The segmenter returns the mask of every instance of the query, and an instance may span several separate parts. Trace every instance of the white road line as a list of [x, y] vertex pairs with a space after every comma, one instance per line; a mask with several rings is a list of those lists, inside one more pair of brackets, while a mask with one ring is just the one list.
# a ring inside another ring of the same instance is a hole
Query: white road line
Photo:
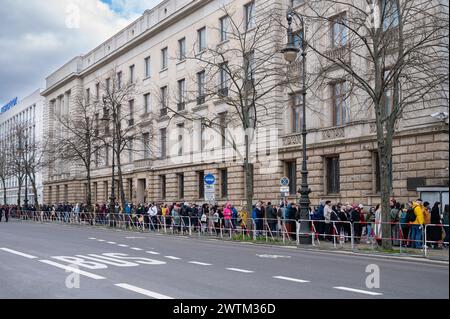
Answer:
[[109, 241], [106, 243], [112, 244], [116, 244], [116, 242]]
[[364, 290], [357, 289], [345, 287], [332, 287], [335, 289], [343, 290], [352, 292], [364, 294], [376, 296], [378, 295], [382, 295], [382, 293], [378, 293]]
[[246, 273], [253, 273], [254, 271], [242, 269], [236, 268], [226, 268], [226, 270], [241, 272]]
[[128, 237], [124, 237], [127, 239], [145, 239], [145, 237], [137, 237], [132, 236]]
[[88, 238], [91, 240], [96, 240], [96, 238], [90, 237]]
[[117, 246], [124, 247], [130, 247], [128, 245], [124, 244], [120, 244]]
[[207, 266], [211, 266], [213, 264], [206, 263], [195, 261], [189, 261], [188, 263], [199, 265]]
[[130, 248], [130, 249], [138, 251], [142, 251], [143, 249], [135, 247], [134, 247]]
[[97, 241], [101, 242], [105, 242], [105, 240], [101, 239], [97, 239]]
[[70, 266], [68, 266], [61, 264], [48, 260], [39, 260], [39, 262], [40, 262], [57, 267], [58, 268], [65, 269], [63, 270], [74, 272], [72, 273], [77, 273], [84, 276], [94, 279], [98, 280], [101, 279], [105, 279], [107, 278], [98, 275], [81, 270], [78, 269]]
[[174, 299], [174, 298], [161, 294], [151, 291], [144, 289], [131, 285], [124, 283], [119, 283], [114, 285], [122, 288], [125, 289], [141, 294], [157, 299]]
[[296, 282], [303, 283], [311, 282], [310, 281], [299, 279], [293, 278], [282, 276], [273, 276], [273, 278], [285, 280]]
[[39, 258], [38, 257], [24, 253], [10, 249], [6, 248], [0, 248], [0, 250], [4, 250], [3, 251], [18, 255], [26, 258], [33, 259]]
[[177, 257], [171, 256], [166, 256], [164, 257], [170, 259], [175, 260], [179, 260], [182, 259]]
[[147, 251], [147, 253], [155, 255], [159, 255], [160, 253], [153, 251]]

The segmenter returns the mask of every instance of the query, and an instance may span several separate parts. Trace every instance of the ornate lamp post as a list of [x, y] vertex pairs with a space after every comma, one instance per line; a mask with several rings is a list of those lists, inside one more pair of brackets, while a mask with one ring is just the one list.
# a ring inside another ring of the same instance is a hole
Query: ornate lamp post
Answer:
[[[110, 216], [113, 216], [113, 220], [115, 220], [115, 204], [116, 200], [115, 193], [115, 142], [115, 116], [113, 111], [113, 123], [112, 144], [112, 179], [111, 183], [112, 183], [110, 199]], [[106, 106], [106, 99], [107, 98], [103, 97], [103, 116], [101, 120], [108, 125], [109, 125], [110, 119], [109, 112]]]
[[[301, 51], [302, 61], [302, 120], [301, 124], [302, 146], [302, 166], [301, 175], [302, 179], [301, 183], [301, 187], [298, 191], [301, 195], [299, 203], [300, 207], [300, 219], [305, 220], [309, 220], [309, 213], [310, 203], [309, 194], [311, 191], [308, 186], [307, 178], [308, 178], [307, 162], [306, 139], [307, 134], [306, 125], [306, 55], [307, 43], [305, 39], [305, 26], [303, 17], [295, 12], [292, 8], [289, 8], [286, 15], [288, 26], [287, 32], [288, 40], [286, 47], [282, 49], [282, 52], [286, 61], [290, 63], [294, 62], [297, 57], [297, 53]], [[300, 19], [301, 27], [300, 48], [296, 46], [292, 29], [292, 21], [294, 15]], [[309, 227], [309, 223], [301, 222], [300, 225], [300, 242], [303, 244], [311, 243], [311, 239], [308, 234], [310, 230]]]

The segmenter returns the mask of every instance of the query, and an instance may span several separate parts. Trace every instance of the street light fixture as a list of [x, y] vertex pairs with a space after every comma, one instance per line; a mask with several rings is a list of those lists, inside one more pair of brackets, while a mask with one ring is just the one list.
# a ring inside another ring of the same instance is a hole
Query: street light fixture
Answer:
[[[110, 216], [113, 216], [113, 220], [115, 220], [114, 216], [115, 212], [115, 204], [116, 200], [115, 193], [115, 158], [114, 154], [115, 150], [115, 120], [114, 111], [113, 114], [113, 123], [112, 144], [112, 183], [110, 199]], [[106, 105], [106, 97], [103, 97], [103, 116], [101, 120], [107, 124], [105, 125], [109, 125], [110, 119], [109, 113], [107, 108]]]
[[[297, 57], [297, 53], [301, 51], [302, 61], [302, 124], [301, 132], [302, 138], [302, 164], [301, 177], [302, 175], [301, 187], [298, 191], [301, 195], [299, 203], [300, 205], [300, 220], [309, 220], [309, 214], [310, 202], [309, 195], [311, 191], [308, 186], [307, 178], [308, 176], [307, 163], [306, 140], [307, 133], [306, 128], [306, 55], [307, 43], [305, 39], [305, 29], [304, 18], [293, 10], [292, 8], [289, 8], [287, 12], [286, 17], [288, 24], [287, 34], [288, 38], [288, 42], [285, 48], [281, 51], [284, 55], [285, 60], [290, 63], [294, 62]], [[292, 21], [294, 16], [298, 17], [301, 23], [301, 35], [300, 44], [301, 50], [295, 44], [293, 31], [292, 30]], [[311, 243], [311, 239], [308, 235], [309, 231], [309, 224], [304, 222], [300, 222], [300, 244], [306, 244]]]

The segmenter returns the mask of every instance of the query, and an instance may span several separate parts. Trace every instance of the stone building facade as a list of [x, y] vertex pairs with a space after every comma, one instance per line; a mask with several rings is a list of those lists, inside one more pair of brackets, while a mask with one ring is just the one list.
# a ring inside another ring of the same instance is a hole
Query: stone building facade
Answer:
[[[176, 109], [180, 102], [174, 97], [179, 93], [180, 85], [185, 85], [188, 92], [197, 90], [200, 68], [197, 60], [180, 59], [180, 45], [187, 49], [198, 47], [203, 40], [206, 47], [215, 47], [234, 44], [222, 39], [223, 6], [228, 6], [235, 20], [247, 25], [261, 21], [268, 12], [277, 12], [282, 19], [290, 1], [278, 0], [242, 0], [214, 1], [166, 0], [154, 8], [146, 11], [140, 18], [87, 54], [75, 58], [47, 78], [47, 87], [42, 94], [45, 98], [45, 128], [47, 133], [58, 131], [55, 115], [73, 112], [74, 96], [84, 91], [101, 100], [96, 84], [105, 82], [112, 69], [125, 78], [136, 82], [136, 95], [132, 102], [133, 150], [123, 154], [124, 190], [126, 199], [133, 202], [166, 201], [185, 201], [201, 203], [204, 199], [203, 176], [211, 172], [216, 178], [216, 199], [220, 204], [229, 201], [241, 205], [245, 200], [244, 170], [242, 161], [217, 132], [211, 130], [204, 134], [213, 141], [210, 147], [203, 145], [204, 137], [200, 117], [217, 117], [230, 111], [230, 106], [217, 98], [203, 102], [183, 100], [182, 111], [175, 115], [161, 109], [163, 91], [165, 87], [174, 94], [166, 100]], [[308, 132], [307, 144], [309, 179], [312, 204], [316, 205], [320, 199], [347, 202], [358, 202], [371, 205], [379, 202], [378, 164], [374, 116], [366, 112], [351, 112], [349, 120], [338, 125], [334, 123], [327, 89], [318, 90], [308, 96], [308, 103], [317, 109], [309, 108], [306, 116]], [[438, 103], [425, 108], [411, 108], [399, 122], [394, 144], [393, 171], [393, 195], [403, 201], [415, 199], [418, 186], [435, 186], [448, 187], [448, 122], [437, 120], [429, 115], [438, 112], [448, 112], [448, 105]], [[290, 179], [290, 193], [288, 200], [298, 200], [299, 194], [295, 191], [300, 187], [301, 151], [301, 136], [298, 129], [298, 103], [287, 87], [278, 87], [268, 95], [265, 108], [257, 111], [259, 120], [265, 131], [261, 133], [252, 155], [256, 160], [254, 164], [254, 199], [275, 202], [280, 200], [280, 178], [287, 175]], [[47, 203], [85, 201], [86, 183], [83, 171], [79, 166], [61, 162], [44, 172], [44, 198]], [[111, 186], [111, 149], [108, 154], [102, 153], [92, 175], [92, 194], [94, 202], [108, 202]], [[279, 49], [285, 40], [285, 30], [281, 27], [272, 29], [258, 45], [260, 50]], [[349, 104], [352, 111], [360, 108], [357, 99], [350, 98]], [[284, 63], [280, 53], [272, 58], [274, 63]], [[308, 64], [313, 69], [320, 62], [312, 58]], [[185, 120], [193, 115], [198, 115], [195, 120]], [[272, 79], [263, 84], [269, 87]], [[239, 129], [231, 126], [231, 131]]]

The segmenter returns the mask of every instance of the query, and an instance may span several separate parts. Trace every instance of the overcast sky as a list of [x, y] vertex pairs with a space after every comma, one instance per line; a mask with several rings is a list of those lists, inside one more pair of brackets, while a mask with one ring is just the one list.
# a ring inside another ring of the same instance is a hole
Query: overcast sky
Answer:
[[0, 107], [17, 96], [19, 100], [28, 95], [37, 89], [45, 87], [45, 78], [57, 69], [74, 57], [88, 52], [106, 40], [139, 16], [146, 10], [161, 2], [160, 0], [17, 0], [0, 0]]

